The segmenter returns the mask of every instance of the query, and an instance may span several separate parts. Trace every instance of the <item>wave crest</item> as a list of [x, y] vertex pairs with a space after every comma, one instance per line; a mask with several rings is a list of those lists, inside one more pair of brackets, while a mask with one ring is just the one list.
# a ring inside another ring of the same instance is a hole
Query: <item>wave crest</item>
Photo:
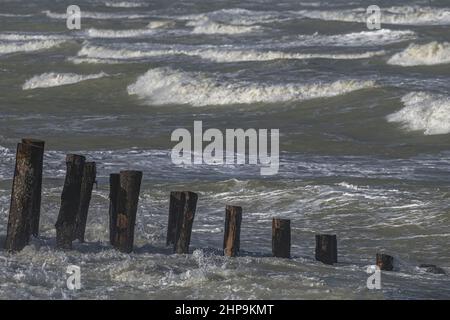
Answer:
[[5, 42], [0, 42], [0, 54], [7, 54], [19, 52], [30, 52], [43, 50], [52, 48], [60, 45], [66, 41], [62, 40], [44, 40], [40, 41], [36, 40], [26, 41], [13, 42], [9, 41]]
[[407, 66], [430, 65], [434, 65], [441, 64], [450, 63], [450, 43], [447, 42], [441, 43], [435, 41], [430, 43], [422, 45], [414, 44], [409, 45], [406, 49], [398, 53], [393, 56], [388, 60], [388, 64], [394, 65]]
[[404, 108], [388, 116], [387, 119], [390, 122], [395, 122], [402, 123], [407, 130], [414, 131], [424, 131], [424, 135], [431, 135], [446, 134], [450, 133], [450, 97], [448, 96], [437, 94], [432, 94], [424, 92], [412, 92], [402, 97], [402, 101], [405, 106]]
[[[406, 25], [446, 25], [450, 24], [450, 8], [418, 7], [420, 6], [395, 6], [397, 7], [381, 8], [381, 24]], [[367, 15], [366, 10], [362, 8], [357, 9], [335, 10], [303, 10], [298, 13], [306, 18], [319, 19], [329, 21], [334, 21], [353, 22], [366, 23], [367, 19]]]
[[374, 87], [375, 83], [371, 81], [349, 80], [342, 80], [330, 83], [321, 83], [300, 85], [294, 84], [272, 84], [240, 82], [219, 81], [204, 74], [183, 72], [165, 68], [151, 69], [150, 71], [139, 77], [135, 83], [128, 86], [128, 94], [136, 95], [150, 103], [159, 105], [170, 104], [188, 104], [196, 106], [242, 104], [261, 103], [268, 103], [306, 100], [316, 98], [336, 96], [357, 90]]
[[72, 73], [59, 73], [51, 72], [35, 76], [30, 79], [26, 81], [22, 87], [23, 90], [29, 90], [39, 88], [43, 88], [54, 87], [72, 84], [87, 80], [102, 78], [108, 75], [102, 72], [97, 74], [84, 75], [80, 75]]
[[86, 45], [78, 52], [78, 57], [109, 60], [113, 59], [118, 60], [127, 60], [149, 58], [158, 56], [179, 55], [195, 56], [207, 60], [220, 63], [260, 61], [267, 61], [281, 59], [330, 59], [343, 60], [364, 59], [384, 55], [386, 51], [373, 51], [357, 53], [303, 53], [275, 51], [240, 50], [218, 49], [213, 49], [208, 47], [184, 46], [164, 46], [156, 48], [147, 48], [136, 49], [116, 48], [100, 46]]

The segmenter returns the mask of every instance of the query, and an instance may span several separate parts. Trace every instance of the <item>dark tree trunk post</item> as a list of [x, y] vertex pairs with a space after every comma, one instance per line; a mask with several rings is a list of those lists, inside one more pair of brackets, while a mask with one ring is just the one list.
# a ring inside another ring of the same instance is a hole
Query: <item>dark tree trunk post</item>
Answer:
[[76, 224], [75, 235], [75, 239], [78, 239], [80, 242], [84, 242], [85, 231], [90, 202], [91, 201], [93, 186], [96, 181], [96, 162], [86, 162], [84, 167], [83, 174], [80, 196], [80, 204], [77, 215]]
[[224, 251], [224, 255], [231, 257], [239, 256], [240, 246], [240, 233], [242, 217], [242, 208], [238, 206], [230, 206], [226, 205], [225, 216], [224, 239], [223, 247]]
[[186, 208], [186, 202], [188, 198], [189, 200], [189, 195], [194, 193], [179, 191], [174, 191], [170, 193], [170, 197], [169, 212], [167, 232], [166, 245], [175, 245], [176, 241], [177, 233], [177, 229], [181, 224], [181, 220], [183, 216], [183, 212], [186, 210], [190, 210], [195, 212], [196, 202], [192, 208]]
[[174, 252], [180, 254], [185, 254], [189, 253], [189, 247], [193, 223], [195, 215], [196, 207], [198, 196], [196, 193], [186, 191], [184, 192], [179, 192], [174, 195], [180, 201], [180, 205], [176, 205], [177, 211], [173, 214], [175, 214], [176, 224], [175, 231]]
[[284, 219], [273, 218], [272, 227], [272, 253], [274, 257], [286, 258], [290, 258], [291, 240], [291, 233], [290, 220]]
[[183, 210], [185, 198], [183, 192], [171, 192], [170, 195], [168, 222], [166, 242], [167, 246], [175, 244], [175, 240], [177, 231], [177, 220], [180, 214], [178, 213]]
[[129, 253], [133, 251], [134, 235], [134, 231], [139, 198], [142, 175], [142, 171], [122, 171], [120, 174], [120, 187], [118, 197], [118, 206], [115, 235], [114, 246], [122, 252]]
[[61, 206], [56, 224], [55, 223], [56, 231], [56, 246], [60, 249], [72, 249], [72, 240], [74, 239], [74, 235], [77, 215], [80, 204], [80, 195], [83, 173], [85, 162], [85, 157], [80, 155], [69, 154], [66, 158], [67, 171], [61, 198]]
[[109, 226], [110, 244], [115, 246], [116, 230], [118, 209], [117, 209], [119, 189], [120, 189], [120, 174], [110, 174], [110, 188], [109, 197], [110, 201], [109, 210]]
[[35, 160], [39, 158], [41, 153], [41, 148], [28, 144], [19, 143], [17, 147], [15, 168], [11, 196], [10, 208], [6, 240], [4, 246], [6, 250], [14, 252], [22, 250], [29, 242], [31, 232], [33, 207], [34, 203], [37, 180], [35, 169]]
[[393, 262], [394, 264], [394, 259], [392, 256], [385, 254], [377, 253], [376, 256], [376, 265], [381, 269], [379, 270], [387, 271], [391, 271], [394, 269]]
[[34, 186], [33, 197], [33, 202], [31, 212], [31, 234], [37, 238], [39, 234], [39, 223], [40, 219], [41, 199], [42, 188], [43, 166], [43, 162], [45, 142], [41, 140], [31, 139], [22, 139], [22, 143], [32, 145], [38, 148], [40, 152], [32, 159], [32, 163], [34, 170], [34, 174], [36, 182]]
[[323, 234], [323, 235], [315, 235], [316, 243], [315, 256], [316, 260], [323, 262], [323, 263], [332, 265], [333, 263], [337, 263], [337, 239], [336, 235]]

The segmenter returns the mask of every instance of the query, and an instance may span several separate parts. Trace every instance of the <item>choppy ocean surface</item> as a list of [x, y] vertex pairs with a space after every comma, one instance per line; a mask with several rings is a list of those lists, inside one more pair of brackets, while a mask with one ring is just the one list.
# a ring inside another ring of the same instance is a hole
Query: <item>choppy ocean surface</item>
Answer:
[[[193, 299], [387, 299], [450, 298], [449, 275], [430, 274], [417, 267], [420, 263], [435, 264], [450, 273], [450, 1], [333, 1], [254, 0], [250, 1], [198, 0], [189, 1], [99, 0], [92, 1], [0, 0], [0, 243], [5, 240], [16, 143], [23, 137], [39, 137], [47, 142], [46, 150], [40, 239], [35, 239], [21, 252], [12, 256], [0, 248], [0, 299], [80, 298]], [[194, 120], [202, 120], [204, 128], [280, 128], [280, 174], [262, 177], [257, 166], [175, 166], [170, 162], [171, 134], [175, 128], [192, 128]], [[64, 157], [67, 152], [82, 153], [98, 163], [98, 188], [94, 191], [84, 245], [76, 243], [72, 252], [55, 251], [55, 224], [65, 171]], [[108, 245], [108, 174], [124, 169], [145, 171], [136, 226], [136, 251], [130, 255], [116, 252]], [[171, 255], [165, 244], [169, 191], [183, 189], [200, 193], [191, 242], [192, 255]], [[221, 256], [225, 204], [241, 205], [244, 211], [241, 239], [242, 256], [233, 260]], [[271, 217], [286, 217], [292, 219], [292, 260], [271, 258]], [[315, 233], [337, 233], [340, 263], [332, 267], [314, 261]], [[398, 272], [382, 273], [382, 290], [368, 290], [366, 268], [373, 263], [378, 250], [395, 256]], [[66, 288], [66, 266], [73, 264], [81, 266], [83, 290], [72, 292]], [[81, 31], [66, 29], [66, 8], [75, 3], [82, 9]], [[366, 25], [366, 8], [374, 3], [382, 7], [381, 30], [369, 30]]]

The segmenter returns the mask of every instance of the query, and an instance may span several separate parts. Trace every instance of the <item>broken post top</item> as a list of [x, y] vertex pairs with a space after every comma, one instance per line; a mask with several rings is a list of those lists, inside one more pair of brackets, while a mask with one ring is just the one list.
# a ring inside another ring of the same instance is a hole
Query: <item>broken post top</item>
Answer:
[[35, 147], [44, 148], [45, 144], [45, 141], [37, 139], [29, 138], [23, 138], [22, 141], [23, 144], [27, 144], [35, 146]]
[[226, 211], [233, 211], [242, 212], [242, 208], [241, 206], [227, 205], [226, 206]]
[[291, 220], [289, 219], [277, 218], [273, 218], [273, 224], [282, 225], [290, 225]]
[[86, 158], [84, 156], [75, 154], [67, 154], [66, 157], [66, 161], [67, 163], [71, 163], [78, 164], [85, 163]]
[[320, 238], [318, 237], [325, 238], [334, 238], [338, 237], [334, 234], [316, 234], [316, 236], [315, 234], [316, 238]]
[[197, 193], [189, 191], [173, 191], [172, 190], [171, 195], [182, 194], [188, 195], [190, 197], [198, 197]]
[[135, 178], [139, 178], [142, 177], [143, 173], [142, 171], [130, 170], [123, 170], [125, 171], [120, 171], [120, 176], [125, 177]]

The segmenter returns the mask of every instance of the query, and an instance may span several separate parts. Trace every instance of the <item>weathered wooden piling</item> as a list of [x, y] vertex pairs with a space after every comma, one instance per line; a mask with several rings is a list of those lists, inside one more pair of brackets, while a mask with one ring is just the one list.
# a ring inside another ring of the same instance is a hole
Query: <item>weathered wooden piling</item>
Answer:
[[65, 180], [61, 198], [61, 206], [56, 224], [55, 223], [56, 231], [56, 246], [60, 249], [71, 249], [74, 236], [77, 215], [80, 204], [80, 194], [82, 182], [83, 172], [85, 164], [85, 157], [80, 155], [70, 154], [66, 156], [66, 164], [67, 168]]
[[115, 237], [113, 245], [122, 252], [129, 253], [133, 251], [134, 237], [134, 231], [139, 198], [142, 176], [142, 171], [120, 171], [120, 186], [118, 195], [116, 227], [114, 233]]
[[116, 173], [110, 175], [110, 188], [109, 197], [110, 201], [109, 210], [109, 226], [110, 244], [115, 246], [116, 230], [118, 209], [117, 209], [119, 189], [120, 189], [120, 174]]
[[189, 212], [192, 212], [192, 220], [194, 216], [196, 208], [197, 196], [195, 193], [187, 191], [174, 191], [170, 193], [170, 197], [169, 212], [166, 245], [175, 245], [177, 240], [177, 232], [178, 228], [182, 225], [182, 220], [184, 215], [188, 215]]
[[392, 271], [394, 268], [393, 263], [394, 265], [394, 258], [391, 256], [386, 254], [378, 253], [376, 255], [376, 265], [381, 269], [379, 270], [388, 271]]
[[29, 242], [32, 229], [32, 217], [34, 210], [37, 189], [38, 179], [36, 172], [37, 159], [41, 157], [42, 149], [32, 144], [19, 143], [17, 147], [15, 168], [11, 196], [10, 209], [7, 230], [7, 235], [4, 248], [9, 251], [21, 251]]
[[193, 223], [195, 215], [198, 196], [196, 193], [185, 191], [179, 192], [171, 192], [169, 213], [169, 217], [167, 239], [167, 244], [173, 244], [175, 253], [183, 254], [189, 252], [189, 247]]
[[34, 188], [33, 193], [33, 199], [31, 211], [31, 234], [36, 237], [39, 235], [39, 224], [40, 218], [41, 198], [42, 188], [43, 166], [43, 162], [45, 142], [41, 140], [26, 138], [22, 139], [22, 143], [32, 145], [40, 149], [39, 150], [34, 158], [31, 161], [33, 168], [34, 176], [33, 180], [35, 180]]
[[186, 197], [184, 192], [175, 191], [170, 193], [168, 223], [166, 241], [167, 246], [176, 244], [175, 243], [177, 231], [177, 222], [185, 206], [186, 201]]
[[240, 233], [242, 217], [242, 208], [238, 206], [232, 206], [226, 205], [225, 216], [224, 239], [223, 245], [224, 255], [231, 257], [239, 256], [240, 246]]
[[337, 263], [337, 239], [336, 235], [323, 234], [321, 235], [315, 235], [316, 243], [315, 256], [316, 260], [323, 262], [323, 263], [332, 265], [333, 263]]
[[272, 225], [272, 255], [275, 257], [286, 258], [290, 258], [291, 242], [291, 231], [290, 220], [286, 219], [273, 218]]
[[77, 214], [76, 220], [75, 235], [75, 239], [77, 239], [81, 242], [84, 242], [84, 240], [86, 225], [90, 202], [91, 201], [93, 186], [96, 182], [96, 162], [86, 162], [84, 167], [81, 187], [80, 196], [80, 203]]

